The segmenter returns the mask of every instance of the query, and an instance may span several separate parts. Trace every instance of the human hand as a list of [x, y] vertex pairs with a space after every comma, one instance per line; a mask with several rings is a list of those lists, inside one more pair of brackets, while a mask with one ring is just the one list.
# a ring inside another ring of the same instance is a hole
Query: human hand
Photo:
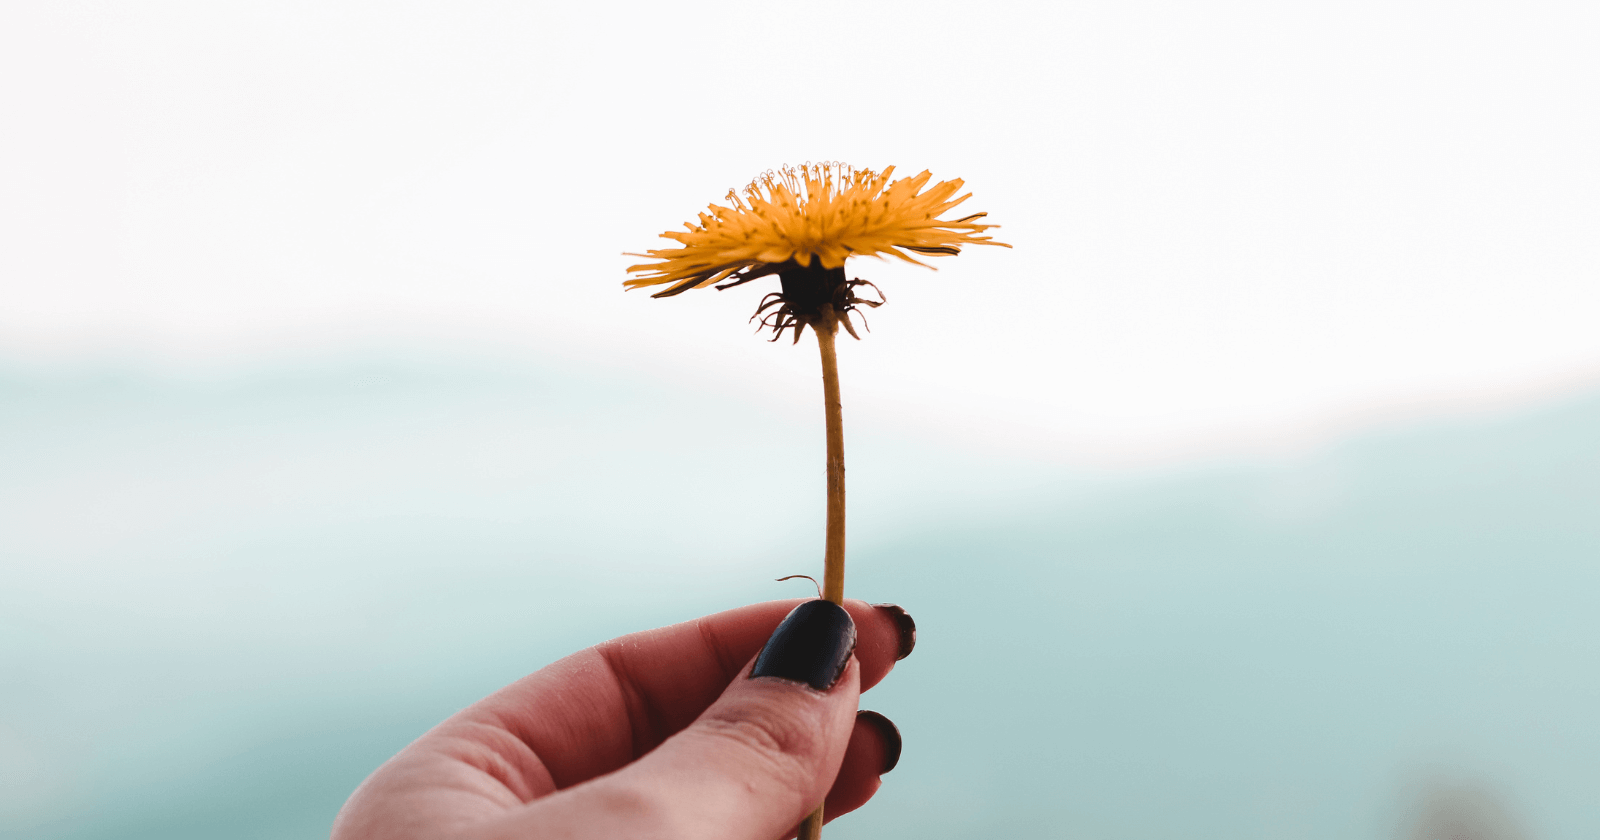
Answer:
[[435, 727], [379, 768], [355, 791], [334, 822], [333, 840], [480, 840], [605, 838], [609, 840], [772, 840], [790, 836], [825, 793], [829, 819], [864, 805], [899, 758], [900, 739], [892, 723], [873, 712], [856, 713], [859, 693], [879, 682], [914, 643], [914, 623], [900, 608], [849, 601], [843, 610], [823, 600], [769, 602], [619, 638], [567, 657], [504, 688]]

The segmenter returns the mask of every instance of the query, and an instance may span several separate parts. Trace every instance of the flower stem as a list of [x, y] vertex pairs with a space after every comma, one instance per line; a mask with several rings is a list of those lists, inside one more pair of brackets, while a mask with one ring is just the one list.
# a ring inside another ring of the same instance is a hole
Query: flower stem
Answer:
[[[842, 411], [835, 341], [837, 329], [836, 318], [831, 306], [823, 305], [820, 318], [812, 325], [818, 341], [822, 370], [825, 408], [827, 496], [823, 596], [826, 600], [842, 605], [844, 593], [845, 541], [845, 471], [843, 445]], [[820, 804], [801, 824], [797, 840], [819, 840], [824, 819], [824, 807]]]
[[802, 821], [796, 840], [820, 840], [824, 817], [824, 807], [820, 803], [815, 810]]
[[837, 327], [832, 307], [824, 305], [816, 331], [822, 366], [826, 429], [827, 487], [826, 530], [823, 595], [825, 599], [841, 605], [844, 597], [846, 503], [842, 411], [835, 345]]

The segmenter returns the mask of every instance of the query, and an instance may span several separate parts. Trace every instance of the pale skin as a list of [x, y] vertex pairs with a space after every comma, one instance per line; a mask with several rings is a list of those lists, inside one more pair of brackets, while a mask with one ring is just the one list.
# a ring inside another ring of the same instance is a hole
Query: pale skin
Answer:
[[799, 603], [798, 599], [752, 605], [685, 623], [625, 636], [569, 656], [483, 699], [435, 727], [380, 767], [353, 794], [334, 822], [332, 840], [588, 840], [775, 840], [794, 836], [799, 823], [825, 797], [829, 819], [859, 808], [877, 791], [887, 748], [879, 729], [856, 719], [858, 697], [892, 670], [899, 645], [899, 629], [892, 615], [859, 601], [844, 602], [857, 627], [857, 648], [839, 681], [827, 692], [775, 677], [746, 678], [756, 656], [776, 625]]

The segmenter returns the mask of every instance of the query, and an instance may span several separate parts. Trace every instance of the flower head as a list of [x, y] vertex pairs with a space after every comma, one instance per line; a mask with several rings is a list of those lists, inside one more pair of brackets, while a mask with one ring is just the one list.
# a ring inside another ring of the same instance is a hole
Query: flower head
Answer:
[[730, 208], [712, 204], [696, 223], [686, 223], [687, 232], [669, 231], [661, 235], [681, 245], [634, 255], [658, 260], [629, 267], [626, 288], [667, 285], [653, 297], [671, 297], [693, 288], [716, 285], [719, 290], [777, 273], [783, 290], [767, 296], [755, 315], [779, 335], [792, 327], [797, 341], [803, 328], [827, 317], [836, 318], [855, 336], [847, 314], [862, 305], [876, 307], [884, 301], [857, 297], [855, 290], [873, 285], [863, 280], [845, 280], [843, 266], [850, 255], [890, 256], [931, 268], [906, 252], [922, 255], [954, 255], [967, 244], [1002, 245], [982, 232], [999, 226], [974, 222], [987, 214], [980, 212], [949, 221], [938, 218], [970, 197], [970, 193], [952, 198], [964, 184], [960, 179], [940, 182], [925, 190], [931, 173], [891, 181], [893, 166], [878, 172], [835, 163], [788, 167], [761, 175], [740, 193], [729, 190]]

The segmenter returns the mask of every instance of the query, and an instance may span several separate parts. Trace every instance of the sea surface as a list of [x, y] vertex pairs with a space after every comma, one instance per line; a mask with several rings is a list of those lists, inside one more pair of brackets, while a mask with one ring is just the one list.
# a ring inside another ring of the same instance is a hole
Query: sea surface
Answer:
[[[111, 371], [0, 372], [0, 837], [34, 840], [321, 838], [346, 795], [379, 763], [441, 719], [509, 681], [595, 641], [759, 600], [806, 595], [808, 584], [771, 579], [814, 570], [821, 553], [821, 419], [625, 377], [511, 366], [349, 362], [200, 380]], [[1306, 454], [1133, 472], [1093, 472], [907, 437], [891, 428], [850, 427], [851, 595], [906, 605], [921, 629], [917, 652], [863, 700], [899, 723], [905, 754], [873, 803], [829, 826], [827, 838], [1186, 840], [1589, 840], [1600, 830], [1600, 394], [1520, 411], [1375, 430]]]

